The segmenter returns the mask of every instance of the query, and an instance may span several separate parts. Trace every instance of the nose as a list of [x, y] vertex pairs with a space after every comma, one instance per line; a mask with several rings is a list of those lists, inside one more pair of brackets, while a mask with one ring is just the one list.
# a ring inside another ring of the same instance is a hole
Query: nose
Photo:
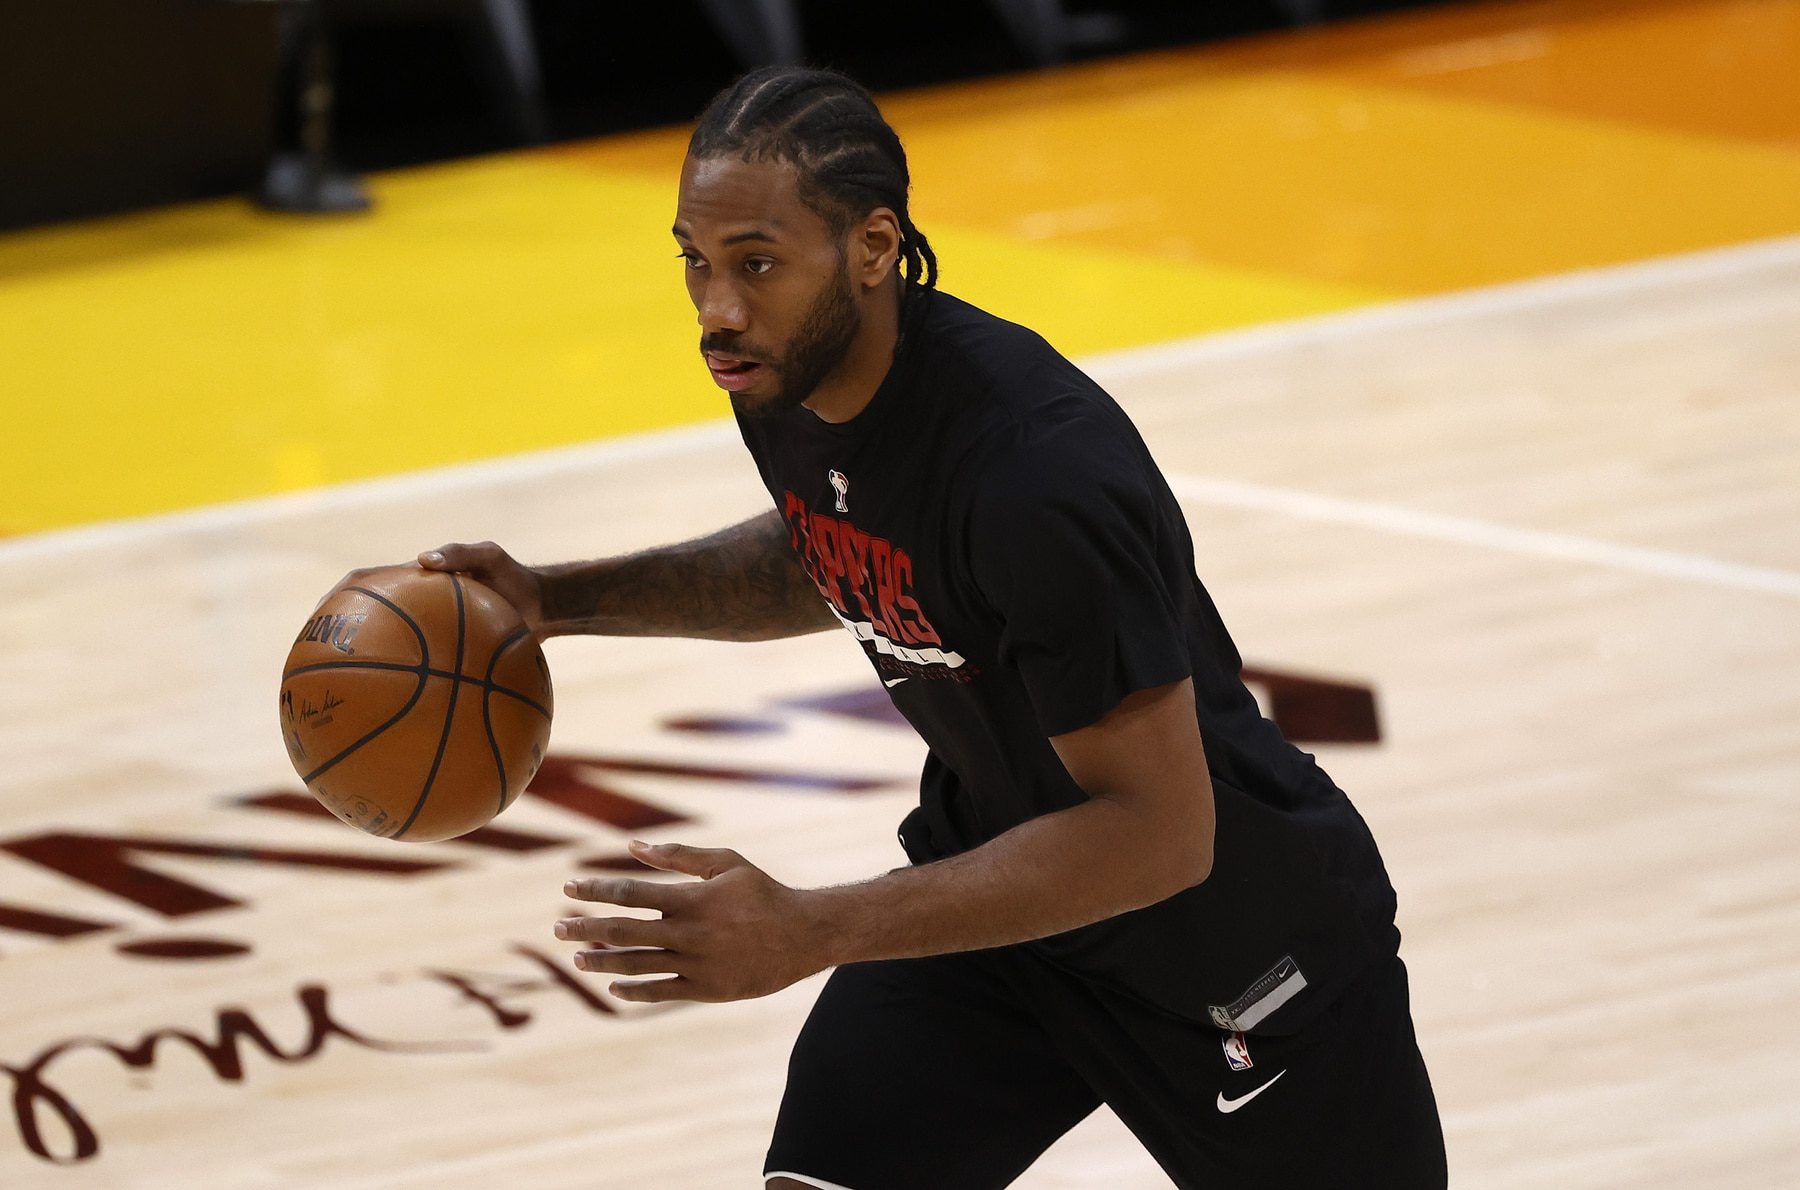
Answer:
[[696, 299], [698, 321], [706, 334], [722, 332], [743, 333], [748, 329], [748, 309], [738, 289], [723, 278], [709, 278], [702, 284]]

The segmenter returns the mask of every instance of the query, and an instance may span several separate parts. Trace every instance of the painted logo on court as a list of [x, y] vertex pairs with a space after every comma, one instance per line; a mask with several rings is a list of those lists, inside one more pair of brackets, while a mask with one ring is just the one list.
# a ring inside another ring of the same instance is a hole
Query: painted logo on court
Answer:
[[[644, 871], [619, 845], [626, 836], [698, 820], [680, 792], [683, 781], [744, 791], [852, 796], [879, 791], [900, 794], [917, 781], [916, 769], [875, 777], [796, 765], [560, 752], [546, 755], [526, 794], [533, 803], [556, 811], [418, 848], [290, 844], [257, 827], [279, 821], [335, 821], [318, 799], [292, 788], [259, 789], [218, 799], [218, 812], [184, 830], [56, 824], [0, 836], [0, 862], [81, 886], [81, 896], [0, 901], [0, 965], [36, 946], [85, 947], [91, 956], [130, 963], [220, 963], [219, 986], [231, 986], [232, 963], [250, 960], [261, 944], [280, 941], [229, 936], [250, 910], [307, 904], [317, 881], [382, 881], [373, 903], [407, 903], [399, 891], [544, 856], [581, 871]], [[221, 1084], [251, 1086], [269, 1065], [303, 1065], [348, 1049], [392, 1055], [396, 1061], [494, 1048], [495, 1039], [571, 1011], [599, 1022], [635, 1020], [642, 1007], [615, 1001], [567, 965], [566, 956], [501, 937], [479, 971], [442, 963], [382, 971], [308, 971], [286, 996], [249, 1005], [228, 1001], [199, 1013], [130, 1017], [139, 1001], [126, 996], [106, 1004], [112, 1018], [29, 1044], [0, 1043], [0, 1075], [25, 1152], [45, 1163], [80, 1164], [102, 1157], [109, 1107], [120, 1101], [103, 1089], [153, 1074], [162, 1061], [183, 1067], [196, 1060]], [[911, 731], [881, 686], [773, 701], [756, 716], [676, 716], [661, 721], [672, 740], [706, 738], [709, 755], [745, 740], [843, 719]], [[1334, 738], [1373, 727], [1373, 694], [1367, 688], [1247, 669], [1246, 678], [1259, 682], [1285, 735], [1301, 743], [1317, 728]], [[404, 1002], [405, 1030], [392, 1027], [395, 1014], [368, 1016], [371, 983]], [[330, 713], [323, 704], [285, 706], [293, 720]], [[130, 976], [95, 974], [93, 986], [129, 985]], [[146, 931], [145, 922], [167, 922], [176, 932]], [[1305, 713], [1283, 720], [1284, 707]], [[345, 626], [319, 628], [336, 637]]]

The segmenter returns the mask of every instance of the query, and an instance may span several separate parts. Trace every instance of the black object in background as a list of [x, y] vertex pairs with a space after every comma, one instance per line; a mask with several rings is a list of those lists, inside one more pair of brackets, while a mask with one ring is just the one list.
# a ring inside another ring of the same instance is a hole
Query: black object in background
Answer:
[[[747, 67], [719, 32], [701, 0], [616, 3], [599, 0], [530, 0], [549, 140], [572, 139], [692, 120], [714, 93]], [[340, 20], [335, 29], [340, 156], [356, 169], [376, 169], [504, 148], [517, 143], [477, 49], [448, 22], [399, 24], [375, 11], [355, 12], [358, 0], [329, 0]], [[1033, 53], [1008, 28], [993, 0], [897, 0], [884, 6], [831, 0], [798, 0], [800, 33], [807, 63], [840, 68], [878, 92], [1037, 68]], [[1196, 43], [1292, 26], [1300, 8], [1317, 7], [1326, 19], [1417, 6], [1422, 0], [1066, 0], [1062, 6], [1077, 28], [1094, 32], [1066, 48], [1068, 61]]]
[[[230, 193], [254, 193], [263, 182], [276, 144], [278, 0], [0, 0], [0, 229]], [[316, 0], [324, 13], [333, 75], [335, 164], [362, 171], [690, 120], [717, 89], [747, 67], [715, 25], [717, 5], [750, 0]], [[797, 0], [805, 60], [842, 69], [879, 91], [1036, 68], [1044, 56], [1001, 15], [1001, 0], [898, 0], [886, 5]], [[1056, 52], [1071, 61], [1284, 28], [1315, 8], [1327, 19], [1408, 6], [1420, 0], [1062, 0], [1077, 36]]]
[[281, 5], [275, 90], [275, 124], [271, 159], [255, 198], [267, 208], [294, 213], [357, 213], [371, 206], [369, 194], [359, 178], [337, 164], [333, 150], [335, 127], [335, 79], [331, 61], [330, 42], [318, 0], [286, 0]]
[[209, 195], [248, 191], [259, 182], [269, 155], [275, 51], [275, 5], [214, 0], [0, 0], [0, 228], [121, 211]]

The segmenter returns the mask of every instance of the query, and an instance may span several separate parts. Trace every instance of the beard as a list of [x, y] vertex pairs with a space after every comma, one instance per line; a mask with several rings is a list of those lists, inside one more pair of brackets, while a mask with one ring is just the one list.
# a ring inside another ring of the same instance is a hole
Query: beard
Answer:
[[[828, 282], [812, 302], [785, 354], [764, 364], [778, 382], [774, 394], [759, 397], [737, 391], [728, 395], [735, 410], [744, 416], [761, 418], [781, 416], [799, 407], [844, 360], [862, 325], [861, 311], [847, 276], [839, 272]], [[715, 350], [728, 355], [732, 351], [731, 342], [718, 335], [702, 337], [701, 351]]]

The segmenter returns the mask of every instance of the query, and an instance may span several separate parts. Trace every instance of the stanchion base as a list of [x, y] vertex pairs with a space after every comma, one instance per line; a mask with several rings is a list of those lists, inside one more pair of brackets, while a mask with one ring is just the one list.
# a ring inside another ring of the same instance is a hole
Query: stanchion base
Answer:
[[259, 204], [272, 210], [315, 213], [347, 213], [367, 211], [373, 203], [360, 177], [348, 171], [313, 160], [298, 151], [275, 154], [255, 197]]

